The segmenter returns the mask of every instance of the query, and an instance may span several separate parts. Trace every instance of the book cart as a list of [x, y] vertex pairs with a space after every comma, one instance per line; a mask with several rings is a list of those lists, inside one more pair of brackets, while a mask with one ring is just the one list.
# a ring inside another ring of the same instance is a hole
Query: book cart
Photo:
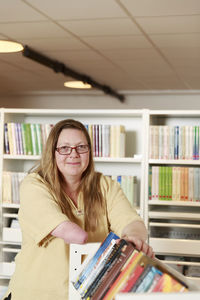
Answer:
[[[184, 300], [189, 299], [190, 296], [195, 300], [199, 299], [200, 295], [200, 287], [192, 281], [188, 279], [178, 272], [172, 268], [168, 266], [157, 260], [157, 264], [162, 266], [166, 270], [168, 271], [177, 278], [186, 283], [190, 291], [185, 293], [145, 293], [137, 294], [130, 293], [116, 294], [115, 300], [137, 299], [138, 300], [148, 300], [161, 299], [159, 298], [166, 299], [179, 299]], [[74, 276], [76, 276], [76, 273], [80, 267], [82, 260], [82, 256], [88, 255], [89, 260], [99, 247], [100, 243], [88, 243], [83, 245], [73, 244], [70, 245], [70, 258], [69, 281], [69, 300], [80, 300], [81, 298], [79, 294], [72, 284], [71, 281]]]
[[17, 213], [21, 203], [13, 203], [12, 199], [8, 204], [3, 198], [3, 177], [5, 172], [20, 173], [25, 173], [39, 161], [41, 155], [33, 154], [6, 154], [4, 147], [5, 130], [4, 129], [5, 123], [36, 124], [54, 124], [61, 120], [69, 118], [75, 119], [80, 121], [86, 125], [92, 125], [97, 124], [102, 125], [122, 125], [125, 130], [125, 155], [121, 157], [118, 155], [110, 157], [98, 156], [94, 156], [96, 170], [110, 176], [128, 175], [137, 177], [137, 208], [138, 212], [143, 218], [144, 204], [144, 160], [145, 132], [144, 127], [146, 115], [146, 110], [83, 110], [66, 110], [62, 109], [58, 110], [52, 109], [6, 109], [2, 108], [0, 111], [0, 188], [1, 202], [0, 210], [1, 216], [0, 220], [1, 224], [0, 229], [0, 295], [4, 293], [15, 267], [14, 260], [16, 254], [20, 251], [21, 237], [21, 233], [20, 229], [10, 225], [17, 219]]

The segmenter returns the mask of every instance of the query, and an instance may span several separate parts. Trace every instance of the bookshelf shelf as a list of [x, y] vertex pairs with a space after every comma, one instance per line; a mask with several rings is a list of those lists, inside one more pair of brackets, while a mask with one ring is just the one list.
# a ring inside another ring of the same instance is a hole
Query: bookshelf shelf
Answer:
[[[113, 157], [94, 157], [94, 161], [98, 163], [99, 162], [105, 162], [122, 163], [141, 163], [142, 161], [142, 159], [137, 158], [139, 159], [129, 157], [125, 157], [121, 158], [122, 157], [117, 158]], [[36, 160], [36, 161], [40, 159], [41, 157], [42, 156], [26, 155], [16, 155], [4, 154], [3, 157], [4, 159], [11, 160]]]
[[106, 162], [121, 163], [134, 163], [132, 164], [136, 163], [138, 164], [142, 162], [142, 159], [137, 159], [128, 157], [120, 158], [104, 157], [103, 158], [99, 157], [96, 157], [95, 156], [94, 161], [98, 163], [99, 162]]
[[3, 203], [1, 207], [4, 208], [8, 208], [19, 209], [20, 205], [21, 204], [7, 203]]
[[3, 217], [6, 218], [18, 218], [18, 214], [12, 213], [3, 213]]
[[40, 156], [28, 155], [16, 155], [4, 154], [3, 157], [4, 159], [9, 160], [39, 160], [40, 158]]
[[15, 242], [11, 241], [13, 242], [3, 241], [1, 239], [0, 244], [1, 245], [6, 245], [13, 246], [11, 245], [16, 246], [21, 246], [21, 243], [19, 242]]
[[198, 262], [194, 262], [180, 261], [176, 260], [178, 261], [172, 260], [174, 261], [167, 260], [163, 261], [167, 264], [173, 264], [171, 265], [177, 264], [187, 266], [200, 266], [200, 263]]
[[156, 165], [164, 165], [162, 164], [167, 165], [200, 165], [200, 160], [187, 160], [175, 159], [177, 160], [173, 159], [174, 160], [166, 159], [149, 159], [149, 164]]
[[188, 256], [199, 256], [200, 242], [200, 240], [191, 240], [177, 239], [157, 238], [150, 238], [149, 241], [150, 244], [153, 248], [157, 254], [161, 254], [174, 255], [176, 254]]
[[199, 213], [193, 213], [175, 212], [168, 212], [154, 211], [150, 211], [149, 213], [149, 217], [152, 218], [163, 219], [180, 220], [199, 220]]
[[195, 228], [200, 229], [200, 224], [187, 224], [183, 223], [185, 224], [173, 223], [168, 223], [154, 222], [150, 222], [149, 224], [150, 228], [151, 226], [156, 227], [165, 227], [180, 228]]
[[200, 202], [184, 201], [172, 201], [174, 200], [170, 201], [164, 200], [165, 201], [159, 200], [149, 200], [149, 205], [153, 205], [157, 206], [155, 205], [164, 206], [185, 206], [200, 207]]

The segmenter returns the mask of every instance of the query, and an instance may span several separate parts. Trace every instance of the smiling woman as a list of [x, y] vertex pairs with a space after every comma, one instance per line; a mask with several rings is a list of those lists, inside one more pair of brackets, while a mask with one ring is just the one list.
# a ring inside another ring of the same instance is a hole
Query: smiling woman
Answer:
[[19, 220], [22, 231], [22, 248], [16, 259], [16, 267], [15, 272], [10, 282], [6, 297], [11, 293], [11, 298], [18, 300], [68, 300], [69, 243], [75, 243], [82, 244], [86, 242], [102, 242], [111, 230], [119, 236], [124, 237], [135, 244], [138, 249], [144, 251], [149, 257], [153, 255], [152, 249], [146, 242], [147, 232], [142, 220], [128, 201], [118, 183], [95, 171], [90, 138], [85, 126], [81, 123], [70, 118], [59, 122], [53, 127], [48, 138], [39, 166], [35, 169], [25, 178], [20, 187], [20, 203]]

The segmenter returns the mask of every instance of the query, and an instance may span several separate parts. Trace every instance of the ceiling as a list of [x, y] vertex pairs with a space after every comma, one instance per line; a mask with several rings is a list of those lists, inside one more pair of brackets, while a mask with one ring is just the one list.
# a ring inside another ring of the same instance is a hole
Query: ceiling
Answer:
[[[200, 0], [56, 0], [0, 0], [0, 39], [15, 40], [49, 57], [62, 63], [80, 73], [88, 75], [98, 82], [109, 86], [116, 91], [123, 90], [145, 91], [150, 90], [200, 90]], [[51, 69], [23, 56], [21, 52], [12, 54], [0, 54], [0, 93], [36, 91], [67, 91], [63, 84], [68, 78], [61, 73], [56, 73]]]

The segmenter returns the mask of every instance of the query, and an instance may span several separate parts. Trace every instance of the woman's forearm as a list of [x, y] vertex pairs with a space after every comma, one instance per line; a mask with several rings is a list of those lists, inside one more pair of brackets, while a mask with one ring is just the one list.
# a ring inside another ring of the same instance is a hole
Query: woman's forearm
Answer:
[[86, 243], [88, 239], [88, 235], [86, 231], [83, 230], [83, 229], [73, 222], [69, 221], [65, 221], [58, 225], [51, 233], [54, 236], [62, 239], [68, 244], [73, 243], [82, 244]]

